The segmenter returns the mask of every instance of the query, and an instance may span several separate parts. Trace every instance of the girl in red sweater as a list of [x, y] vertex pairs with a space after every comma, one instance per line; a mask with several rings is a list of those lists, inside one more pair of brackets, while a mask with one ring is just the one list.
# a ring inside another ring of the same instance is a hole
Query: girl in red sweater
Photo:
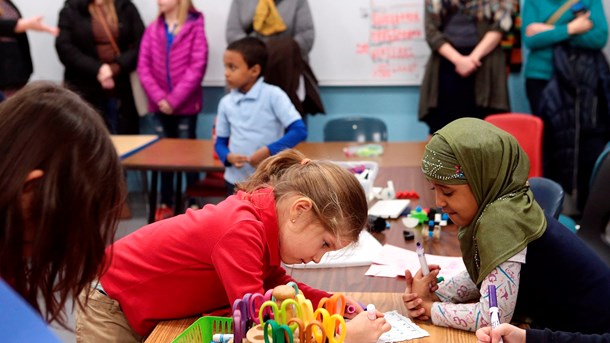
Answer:
[[[367, 221], [367, 204], [364, 192], [357, 179], [346, 169], [328, 161], [311, 161], [295, 150], [286, 150], [263, 161], [249, 180], [237, 185], [237, 193], [217, 205], [208, 205], [201, 209], [148, 225], [116, 242], [106, 253], [113, 260], [97, 286], [81, 297], [89, 297], [86, 310], [77, 312], [77, 340], [84, 342], [106, 342], [110, 341], [137, 342], [149, 334], [159, 321], [198, 315], [225, 308], [247, 293], [262, 293], [266, 290], [293, 280], [280, 265], [280, 261], [288, 264], [318, 262], [326, 252], [340, 249], [357, 240]], [[376, 342], [380, 335], [391, 328], [381, 316], [372, 322], [363, 314], [348, 323], [346, 342]], [[330, 294], [299, 283], [299, 287], [316, 308], [320, 299]], [[348, 303], [362, 310], [353, 299], [348, 299]]]

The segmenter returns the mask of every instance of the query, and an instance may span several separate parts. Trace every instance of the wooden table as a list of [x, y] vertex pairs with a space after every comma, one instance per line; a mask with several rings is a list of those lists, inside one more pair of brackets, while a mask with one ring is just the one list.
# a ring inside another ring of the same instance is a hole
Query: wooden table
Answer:
[[[419, 326], [431, 335], [428, 337], [412, 340], [407, 342], [424, 343], [440, 342], [463, 343], [477, 342], [474, 334], [466, 331], [436, 326], [426, 322], [416, 321]], [[343, 293], [358, 299], [364, 303], [372, 303], [376, 304], [377, 309], [383, 312], [395, 310], [405, 315], [406, 310], [402, 304], [401, 293], [372, 293], [350, 292]], [[145, 343], [153, 343], [170, 342], [192, 324], [199, 317], [189, 317], [160, 323], [146, 340]]]
[[[176, 215], [182, 213], [182, 172], [200, 172], [223, 171], [224, 167], [220, 161], [213, 158], [214, 149], [212, 140], [180, 139], [163, 138], [126, 158], [122, 162], [124, 168], [134, 170], [150, 170], [152, 179], [149, 196], [149, 222], [153, 221], [156, 207], [158, 183], [158, 172], [177, 172], [175, 210]], [[425, 188], [420, 170], [420, 160], [424, 150], [425, 142], [387, 142], [379, 143], [384, 149], [383, 155], [376, 157], [346, 157], [343, 151], [343, 147], [357, 145], [357, 143], [345, 142], [334, 142], [314, 143], [307, 142], [299, 144], [296, 148], [312, 159], [322, 159], [338, 161], [376, 161], [380, 167], [388, 171], [387, 175], [400, 176], [401, 181], [395, 182], [397, 190], [410, 189], [420, 192]], [[406, 178], [399, 174], [407, 170], [412, 170], [413, 175], [419, 174], [418, 178]], [[387, 184], [387, 178], [379, 177], [376, 183], [381, 186]], [[430, 198], [424, 200], [430, 202]]]
[[120, 159], [124, 159], [128, 157], [160, 139], [157, 135], [111, 135], [111, 139], [114, 146]]

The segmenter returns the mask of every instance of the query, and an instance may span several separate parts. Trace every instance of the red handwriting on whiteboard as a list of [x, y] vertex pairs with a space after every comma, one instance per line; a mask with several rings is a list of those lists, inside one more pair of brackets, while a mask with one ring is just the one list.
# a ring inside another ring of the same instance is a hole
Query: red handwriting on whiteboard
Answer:
[[395, 26], [403, 24], [411, 24], [420, 22], [420, 17], [419, 13], [415, 12], [389, 13], [385, 13], [373, 12], [371, 18], [371, 26], [375, 27], [380, 26]]
[[370, 39], [371, 43], [375, 44], [380, 43], [388, 43], [400, 41], [406, 41], [416, 39], [420, 39], [423, 37], [422, 30], [418, 29], [379, 29], [377, 30], [372, 30], [370, 34]]

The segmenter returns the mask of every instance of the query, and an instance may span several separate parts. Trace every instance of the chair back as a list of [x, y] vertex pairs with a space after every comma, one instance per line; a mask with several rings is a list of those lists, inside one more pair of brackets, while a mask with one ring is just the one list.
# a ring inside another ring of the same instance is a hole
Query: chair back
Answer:
[[579, 230], [577, 231], [577, 235], [582, 239], [610, 266], [610, 230], [609, 226], [610, 216], [610, 202], [608, 198], [610, 190], [610, 157], [608, 153], [602, 152], [596, 164], [597, 166], [591, 185], [590, 191], [584, 208]]
[[363, 142], [384, 142], [388, 140], [387, 126], [381, 119], [366, 117], [347, 117], [329, 120], [325, 125], [324, 130], [324, 142], [342, 141]]
[[555, 218], [558, 219], [563, 207], [564, 192], [560, 184], [550, 179], [542, 177], [533, 177], [529, 179], [530, 188], [534, 195], [535, 200], [542, 208], [546, 214]]
[[514, 113], [507, 113], [503, 114], [498, 114], [487, 116], [484, 120], [509, 133], [514, 136], [529, 158], [530, 164], [530, 169], [529, 178], [534, 177], [543, 176], [542, 167], [542, 157], [543, 135], [544, 125], [542, 119], [530, 114]]

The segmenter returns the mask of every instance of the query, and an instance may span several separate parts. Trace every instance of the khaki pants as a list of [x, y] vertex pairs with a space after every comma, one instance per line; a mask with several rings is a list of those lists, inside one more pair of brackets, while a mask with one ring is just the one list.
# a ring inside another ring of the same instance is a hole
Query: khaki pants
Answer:
[[116, 301], [94, 288], [85, 289], [79, 296], [79, 299], [84, 306], [84, 310], [77, 306], [76, 309], [76, 341], [79, 343], [105, 343], [109, 342], [134, 343], [140, 343], [144, 340], [136, 333], [132, 329], [126, 319], [117, 301]]

